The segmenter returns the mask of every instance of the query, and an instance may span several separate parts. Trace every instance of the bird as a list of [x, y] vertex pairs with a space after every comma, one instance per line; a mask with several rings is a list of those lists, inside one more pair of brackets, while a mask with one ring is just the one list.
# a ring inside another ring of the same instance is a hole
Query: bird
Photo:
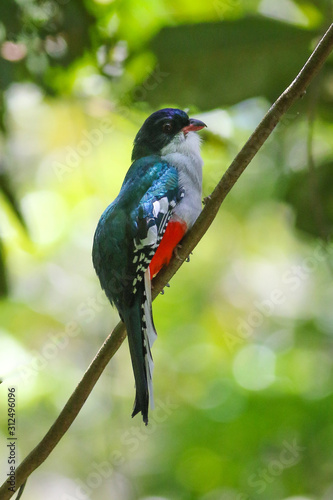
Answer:
[[149, 406], [154, 408], [152, 381], [153, 363], [151, 348], [157, 336], [152, 313], [151, 280], [170, 260], [185, 234], [193, 225], [202, 210], [202, 171], [203, 161], [200, 153], [201, 139], [197, 133], [207, 125], [199, 119], [190, 118], [185, 111], [174, 108], [165, 108], [154, 112], [146, 119], [134, 139], [132, 154], [132, 163], [125, 177], [118, 196], [105, 210], [101, 216], [94, 235], [92, 254], [93, 265], [102, 287], [111, 304], [115, 306], [126, 327], [135, 383], [135, 398], [132, 417], [141, 412], [143, 421], [147, 426]]

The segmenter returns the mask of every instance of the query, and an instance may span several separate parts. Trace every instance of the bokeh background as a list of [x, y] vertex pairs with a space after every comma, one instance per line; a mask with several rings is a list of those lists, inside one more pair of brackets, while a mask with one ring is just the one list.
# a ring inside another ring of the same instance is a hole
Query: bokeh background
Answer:
[[[48, 430], [118, 317], [102, 294], [91, 264], [92, 239], [99, 215], [117, 194], [129, 165], [133, 138], [147, 115], [164, 106], [182, 107], [209, 125], [203, 133], [204, 196], [208, 195], [270, 105], [298, 73], [332, 16], [332, 2], [323, 0], [188, 0], [26, 0], [14, 0], [0, 3], [0, 70], [1, 98], [0, 172], [1, 302], [0, 374], [1, 438], [0, 460], [3, 480], [7, 471], [7, 387], [17, 387], [18, 453], [22, 460]], [[171, 282], [171, 287], [154, 302], [154, 317], [159, 336], [153, 348], [156, 409], [151, 412], [149, 427], [130, 417], [134, 396], [134, 383], [126, 340], [106, 369], [78, 417], [47, 461], [30, 477], [23, 498], [27, 500], [123, 499], [127, 500], [329, 500], [333, 497], [333, 388], [332, 367], [333, 335], [332, 233], [333, 205], [333, 61], [331, 57], [304, 97], [287, 114], [227, 198], [211, 228]]]

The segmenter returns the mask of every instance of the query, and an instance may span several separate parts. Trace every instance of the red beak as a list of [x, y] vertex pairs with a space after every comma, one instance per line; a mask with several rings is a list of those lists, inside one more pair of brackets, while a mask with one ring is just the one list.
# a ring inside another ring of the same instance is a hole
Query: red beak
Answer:
[[188, 132], [193, 131], [197, 131], [207, 126], [205, 123], [197, 119], [190, 119], [190, 124], [184, 127], [182, 130], [185, 136]]

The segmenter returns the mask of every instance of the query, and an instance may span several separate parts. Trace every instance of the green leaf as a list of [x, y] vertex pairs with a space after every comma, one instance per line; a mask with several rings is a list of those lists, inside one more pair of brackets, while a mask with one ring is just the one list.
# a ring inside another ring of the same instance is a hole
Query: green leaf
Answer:
[[144, 98], [154, 107], [162, 103], [175, 101], [181, 106], [195, 105], [202, 109], [210, 109], [222, 106], [227, 106], [255, 96], [264, 96], [272, 102], [294, 78], [310, 54], [310, 45], [317, 32], [263, 17], [248, 17], [232, 21], [175, 26], [162, 29], [151, 42], [151, 47], [157, 59], [157, 63], [163, 76], [154, 86], [150, 86]]

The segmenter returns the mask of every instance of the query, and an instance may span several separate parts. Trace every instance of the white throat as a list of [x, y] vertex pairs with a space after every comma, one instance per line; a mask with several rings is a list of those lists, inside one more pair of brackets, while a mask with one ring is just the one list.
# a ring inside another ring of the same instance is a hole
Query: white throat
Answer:
[[161, 157], [166, 156], [170, 154], [176, 153], [187, 156], [192, 157], [194, 160], [200, 158], [200, 151], [201, 139], [197, 133], [193, 132], [188, 132], [185, 136], [183, 132], [179, 132], [168, 145], [164, 147], [161, 151]]
[[174, 137], [173, 141], [166, 146], [161, 151], [161, 155], [162, 159], [177, 168], [179, 175], [179, 181], [180, 187], [184, 189], [185, 195], [180, 202], [174, 209], [174, 216], [178, 217], [186, 223], [189, 229], [191, 227], [200, 213], [202, 204], [201, 200], [202, 196], [202, 168], [203, 162], [200, 153], [200, 148], [201, 140], [196, 132], [188, 132], [186, 136], [181, 132]]

